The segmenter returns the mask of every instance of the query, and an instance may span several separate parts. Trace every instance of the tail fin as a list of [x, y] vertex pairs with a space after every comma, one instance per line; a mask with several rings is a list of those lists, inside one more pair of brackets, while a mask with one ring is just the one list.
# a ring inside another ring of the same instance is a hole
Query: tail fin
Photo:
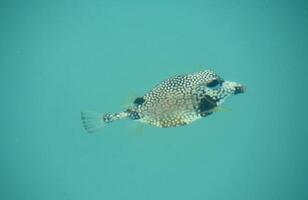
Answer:
[[103, 117], [103, 115], [99, 113], [90, 111], [84, 111], [86, 112], [81, 112], [81, 118], [83, 126], [87, 132], [92, 133], [98, 130], [104, 126], [105, 124]]
[[129, 116], [129, 112], [125, 111], [116, 113], [109, 114], [105, 114], [103, 115], [99, 113], [91, 111], [84, 111], [86, 112], [81, 112], [81, 117], [83, 125], [83, 126], [87, 132], [92, 133], [98, 130], [103, 127], [106, 123], [109, 123], [118, 120], [125, 119]]

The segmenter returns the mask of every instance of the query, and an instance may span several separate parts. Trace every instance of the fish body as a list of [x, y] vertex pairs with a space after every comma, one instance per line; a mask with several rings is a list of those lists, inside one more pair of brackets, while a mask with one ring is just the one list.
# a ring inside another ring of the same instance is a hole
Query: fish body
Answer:
[[[245, 89], [243, 85], [230, 81], [225, 81], [211, 70], [205, 70], [196, 73], [180, 75], [167, 79], [156, 86], [143, 96], [137, 97], [127, 109], [121, 112], [109, 114], [105, 114], [100, 117], [100, 122], [109, 123], [116, 120], [123, 119], [129, 119], [152, 125], [158, 127], [166, 128], [187, 125], [199, 119], [207, 116], [213, 113], [215, 108], [223, 103], [225, 99], [236, 94], [243, 93]], [[83, 124], [90, 133], [92, 129], [96, 130], [95, 125], [89, 125], [90, 119], [86, 113], [82, 113]]]

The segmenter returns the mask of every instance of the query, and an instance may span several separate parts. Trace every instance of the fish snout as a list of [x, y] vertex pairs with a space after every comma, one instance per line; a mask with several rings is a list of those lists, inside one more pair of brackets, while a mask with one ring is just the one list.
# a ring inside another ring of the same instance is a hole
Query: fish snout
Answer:
[[223, 87], [227, 92], [228, 90], [229, 95], [235, 95], [243, 93], [246, 91], [246, 87], [241, 84], [231, 81], [226, 81], [223, 83]]
[[234, 95], [244, 93], [246, 90], [245, 86], [241, 85], [237, 86], [234, 87], [235, 91], [234, 89]]

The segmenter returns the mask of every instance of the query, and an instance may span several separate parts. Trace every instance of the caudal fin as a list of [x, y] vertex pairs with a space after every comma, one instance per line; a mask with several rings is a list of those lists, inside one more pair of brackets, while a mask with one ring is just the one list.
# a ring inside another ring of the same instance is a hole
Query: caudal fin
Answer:
[[83, 111], [85, 112], [81, 112], [81, 118], [83, 126], [88, 133], [92, 133], [95, 132], [101, 128], [105, 125], [105, 123], [103, 119], [103, 115], [97, 112], [89, 111]]

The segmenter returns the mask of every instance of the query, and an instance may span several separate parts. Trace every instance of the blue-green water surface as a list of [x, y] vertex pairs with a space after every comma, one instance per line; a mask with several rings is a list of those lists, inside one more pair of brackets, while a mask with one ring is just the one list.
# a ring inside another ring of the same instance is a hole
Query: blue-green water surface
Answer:
[[[91, 0], [17, 1], [0, 2], [0, 87], [1, 91], [0, 166], [0, 199], [5, 200], [203, 200], [303, 200], [308, 199], [308, 130], [307, 126], [308, 22], [308, 1], [241, 0], [171, 1], [125, 1]], [[159, 82], [174, 75], [197, 71], [211, 68], [225, 79], [239, 82], [247, 85], [247, 93], [228, 99], [225, 104], [230, 112], [219, 112], [185, 127], [166, 129], [145, 126], [141, 132], [134, 121], [121, 121], [110, 124], [94, 135], [86, 133], [81, 125], [80, 110], [92, 110], [102, 112], [113, 112], [122, 110], [127, 98], [133, 95], [142, 95]]]

